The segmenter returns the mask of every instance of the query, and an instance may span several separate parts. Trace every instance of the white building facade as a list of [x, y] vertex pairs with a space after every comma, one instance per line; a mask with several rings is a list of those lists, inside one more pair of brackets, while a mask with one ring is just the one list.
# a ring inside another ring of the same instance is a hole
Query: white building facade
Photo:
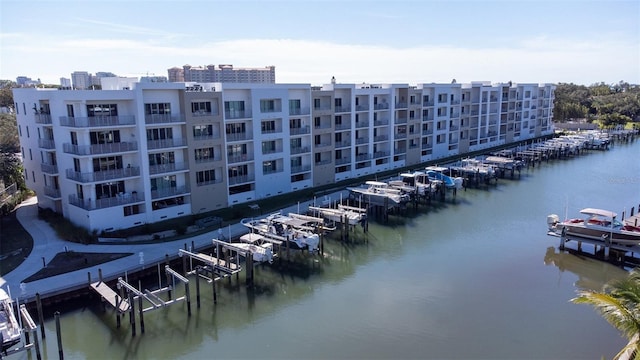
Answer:
[[37, 193], [39, 206], [57, 211], [76, 224], [92, 230], [109, 231], [223, 208], [300, 190], [405, 167], [418, 166], [426, 162], [551, 134], [554, 85], [473, 83], [469, 84], [329, 84], [319, 87], [302, 84], [197, 83], [124, 83], [120, 81], [103, 90], [14, 89], [14, 95], [27, 185]]

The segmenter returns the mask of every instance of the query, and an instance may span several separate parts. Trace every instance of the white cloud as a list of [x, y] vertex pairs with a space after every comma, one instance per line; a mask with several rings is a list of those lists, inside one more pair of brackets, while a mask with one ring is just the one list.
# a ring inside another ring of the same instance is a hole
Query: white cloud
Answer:
[[38, 38], [36, 42], [19, 34], [4, 34], [0, 78], [13, 79], [20, 75], [39, 78], [48, 83], [57, 83], [60, 77], [69, 77], [72, 71], [83, 70], [91, 72], [110, 71], [120, 75], [150, 73], [165, 75], [168, 68], [185, 65], [232, 64], [237, 67], [261, 67], [275, 64], [278, 83], [327, 83], [333, 75], [341, 83], [380, 82], [408, 83], [435, 82], [450, 82], [454, 77], [459, 83], [477, 80], [527, 82], [572, 82], [586, 84], [602, 81], [609, 83], [623, 80], [640, 84], [640, 45], [620, 38], [608, 41], [581, 41], [543, 36], [523, 40], [509, 47], [468, 49], [460, 47], [426, 46], [407, 48], [338, 44], [329, 42], [286, 39], [246, 39], [203, 43], [196, 46], [159, 45], [154, 41]]

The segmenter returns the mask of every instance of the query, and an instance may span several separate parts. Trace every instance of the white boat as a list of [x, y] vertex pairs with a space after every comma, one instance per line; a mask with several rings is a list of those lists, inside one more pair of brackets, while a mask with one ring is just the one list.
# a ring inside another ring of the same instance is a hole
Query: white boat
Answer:
[[442, 182], [440, 181], [431, 181], [425, 171], [415, 171], [410, 173], [404, 173], [400, 174], [401, 179], [407, 186], [411, 186], [415, 188], [417, 194], [422, 196], [435, 193]]
[[14, 310], [12, 301], [6, 292], [0, 288], [0, 333], [2, 337], [2, 351], [3, 353], [21, 340], [21, 329], [17, 321]]
[[337, 223], [342, 223], [346, 220], [349, 225], [356, 225], [360, 223], [366, 219], [366, 209], [358, 208], [351, 207], [343, 205], [338, 205], [337, 209], [332, 208], [316, 207], [310, 206], [309, 209], [314, 213], [316, 213], [323, 218], [332, 222]]
[[375, 205], [400, 205], [410, 201], [410, 196], [397, 189], [394, 189], [384, 182], [376, 181], [366, 181], [363, 187], [348, 188], [349, 191], [358, 195], [362, 195], [365, 201]]
[[253, 231], [265, 237], [283, 242], [287, 247], [287, 243], [290, 248], [302, 250], [307, 250], [314, 252], [319, 250], [319, 235], [311, 231], [306, 225], [307, 221], [286, 216], [279, 213], [275, 213], [263, 218], [256, 219], [252, 218], [242, 219], [241, 223], [249, 228]]
[[564, 235], [588, 239], [605, 241], [607, 239], [616, 244], [623, 245], [640, 245], [640, 227], [636, 227], [631, 225], [626, 225], [616, 219], [617, 214], [611, 211], [593, 208], [585, 208], [580, 211], [584, 218], [576, 218], [560, 221], [558, 215], [552, 214], [547, 217], [547, 222], [549, 231], [548, 235], [560, 236]]
[[[272, 263], [274, 255], [273, 250], [274, 242], [267, 238], [259, 234], [251, 233], [241, 235], [239, 243], [232, 243], [233, 246], [252, 252], [253, 261], [260, 262], [267, 262]], [[277, 244], [281, 244], [281, 242], [277, 240]]]
[[448, 168], [435, 166], [430, 166], [426, 168], [426, 173], [431, 181], [442, 181], [446, 188], [450, 188], [461, 189], [463, 184], [463, 177], [451, 177], [443, 173], [449, 170]]

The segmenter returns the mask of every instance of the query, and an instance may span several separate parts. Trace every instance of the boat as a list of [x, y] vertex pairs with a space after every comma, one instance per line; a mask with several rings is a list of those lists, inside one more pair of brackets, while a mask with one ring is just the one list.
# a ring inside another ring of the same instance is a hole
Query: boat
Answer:
[[624, 224], [616, 219], [617, 213], [607, 210], [592, 208], [584, 208], [579, 212], [584, 216], [581, 218], [574, 218], [563, 221], [559, 221], [559, 216], [555, 214], [551, 214], [547, 217], [548, 231], [548, 235], [559, 236], [569, 236], [588, 239], [604, 241], [608, 240], [615, 244], [624, 245], [640, 245], [640, 228], [629, 224]]
[[364, 196], [366, 201], [374, 205], [381, 205], [385, 206], [392, 205], [402, 205], [410, 200], [410, 196], [400, 190], [392, 188], [387, 183], [378, 181], [366, 181], [365, 186], [349, 188], [348, 189], [351, 193]]
[[13, 302], [9, 296], [4, 290], [0, 288], [0, 333], [2, 337], [2, 353], [4, 353], [12, 347], [21, 341], [21, 329], [17, 321], [14, 310]]
[[423, 196], [435, 193], [438, 189], [441, 182], [431, 181], [425, 171], [414, 171], [409, 173], [401, 173], [400, 176], [404, 184], [408, 186], [414, 187], [416, 194]]
[[277, 212], [262, 218], [257, 219], [251, 218], [242, 219], [240, 223], [257, 233], [268, 238], [280, 241], [291, 248], [301, 250], [308, 250], [311, 252], [315, 252], [319, 250], [319, 235], [312, 232], [310, 228], [306, 225], [307, 221], [293, 218]]
[[[274, 241], [259, 234], [251, 233], [241, 235], [239, 243], [232, 243], [233, 246], [252, 252], [253, 261], [260, 262], [268, 262], [272, 264], [274, 255], [273, 249]], [[275, 244], [281, 244], [281, 242], [276, 240]]]
[[460, 177], [451, 177], [444, 174], [444, 172], [450, 170], [447, 168], [435, 166], [430, 166], [426, 168], [426, 173], [429, 179], [433, 181], [442, 181], [446, 188], [455, 189], [462, 189], [463, 179]]

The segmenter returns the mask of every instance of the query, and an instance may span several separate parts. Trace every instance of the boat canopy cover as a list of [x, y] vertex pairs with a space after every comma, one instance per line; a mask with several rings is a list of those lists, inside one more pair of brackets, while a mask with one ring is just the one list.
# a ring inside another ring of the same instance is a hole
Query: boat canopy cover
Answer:
[[614, 218], [618, 215], [616, 213], [611, 211], [593, 208], [585, 208], [580, 211], [580, 213], [587, 215], [598, 215], [604, 217], [610, 218]]

